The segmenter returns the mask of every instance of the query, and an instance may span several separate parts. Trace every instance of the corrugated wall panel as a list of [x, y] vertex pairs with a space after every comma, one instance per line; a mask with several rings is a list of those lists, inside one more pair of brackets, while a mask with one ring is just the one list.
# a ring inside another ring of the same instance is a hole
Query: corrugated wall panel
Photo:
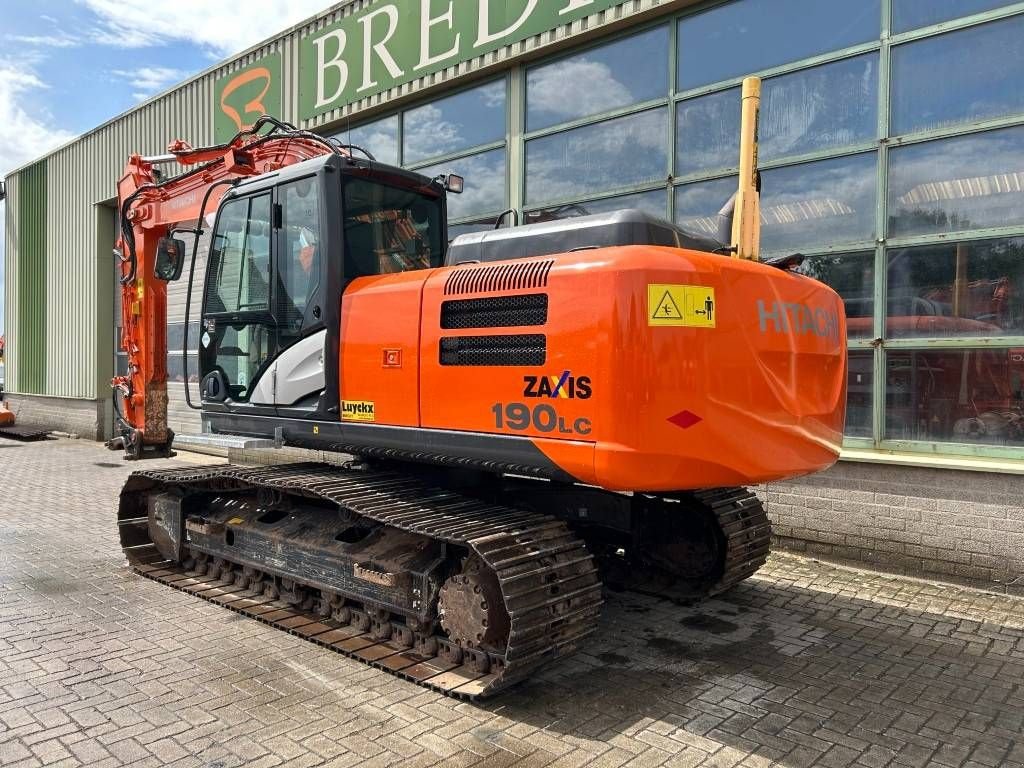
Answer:
[[19, 267], [17, 276], [19, 300], [16, 306], [19, 327], [14, 352], [19, 360], [18, 392], [41, 394], [46, 392], [47, 375], [46, 342], [49, 296], [47, 281], [47, 195], [48, 163], [44, 159], [21, 172], [17, 218], [19, 231], [17, 257]]
[[5, 204], [5, 304], [4, 302], [6, 347], [4, 366], [5, 389], [14, 390], [17, 382], [17, 357], [13, 354], [12, 341], [17, 338], [19, 331], [17, 312], [20, 300], [18, 289], [18, 268], [16, 256], [20, 231], [18, 226], [19, 194], [20, 187], [17, 175], [6, 178], [7, 198]]

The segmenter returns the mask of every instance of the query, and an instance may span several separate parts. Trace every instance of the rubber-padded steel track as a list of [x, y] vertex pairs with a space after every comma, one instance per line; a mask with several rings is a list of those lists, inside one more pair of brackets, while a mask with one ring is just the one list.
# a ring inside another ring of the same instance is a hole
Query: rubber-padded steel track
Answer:
[[[583, 638], [595, 631], [601, 601], [601, 586], [592, 556], [564, 523], [552, 517], [478, 501], [401, 474], [340, 468], [319, 464], [290, 464], [268, 467], [221, 466], [163, 470], [144, 470], [133, 473], [122, 490], [119, 517], [122, 545], [131, 565], [142, 575], [199, 596], [444, 693], [468, 699], [487, 696], [525, 678], [547, 662], [572, 653]], [[339, 508], [394, 528], [434, 538], [474, 551], [497, 575], [511, 623], [505, 654], [491, 656], [490, 670], [482, 674], [474, 663], [455, 664], [441, 656], [425, 656], [392, 640], [377, 640], [371, 633], [293, 608], [282, 602], [209, 577], [186, 572], [181, 565], [163, 559], [145, 533], [145, 495], [171, 489], [218, 492], [266, 488], [288, 494], [337, 503]]]

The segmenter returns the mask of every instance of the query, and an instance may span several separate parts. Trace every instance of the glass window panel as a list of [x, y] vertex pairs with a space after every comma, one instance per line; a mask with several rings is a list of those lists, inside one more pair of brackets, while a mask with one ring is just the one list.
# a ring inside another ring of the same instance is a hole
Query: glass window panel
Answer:
[[888, 351], [886, 371], [886, 414], [885, 437], [889, 439], [933, 441], [1019, 447], [1024, 447], [1024, 348], [928, 351]]
[[892, 21], [893, 30], [897, 33], [977, 13], [1011, 4], [1008, 0], [893, 0]]
[[[760, 121], [760, 156], [764, 161], [832, 148], [838, 148], [874, 139], [877, 127], [878, 54], [872, 53], [765, 80]], [[678, 106], [676, 176], [695, 172], [736, 167], [738, 162], [741, 97], [739, 88], [735, 88], [680, 102]]]
[[1024, 126], [893, 148], [890, 152], [889, 193], [889, 235], [915, 235], [1019, 224], [1024, 220], [1024, 170], [1020, 170], [1024, 156]]
[[854, 350], [849, 352], [848, 365], [848, 379], [845, 432], [846, 436], [871, 438], [873, 434], [874, 353], [870, 350]]
[[799, 271], [828, 285], [840, 295], [844, 302], [847, 319], [848, 337], [853, 338], [871, 338], [873, 334], [874, 286], [874, 251], [866, 251], [856, 253], [815, 255], [806, 258]]
[[716, 237], [718, 232], [718, 212], [737, 190], [737, 176], [677, 186], [675, 190], [675, 220], [678, 225], [691, 232], [707, 237]]
[[741, 95], [738, 87], [679, 102], [677, 106], [677, 146], [675, 176], [683, 176], [698, 172], [737, 167], [739, 155], [739, 126], [741, 115]]
[[443, 173], [453, 173], [463, 176], [465, 180], [465, 191], [461, 194], [451, 194], [447, 195], [448, 219], [453, 220], [478, 216], [487, 213], [498, 213], [508, 208], [506, 174], [506, 150], [502, 148], [441, 163], [425, 168], [417, 169], [417, 173], [430, 177]]
[[678, 89], [687, 90], [877, 39], [880, 34], [881, 0], [738, 0], [682, 19], [679, 23]]
[[1024, 335], [1024, 238], [947, 243], [888, 251], [888, 310], [887, 335], [891, 337], [962, 337]]
[[[668, 26], [663, 26], [529, 70], [527, 77], [527, 129], [531, 131], [665, 96], [668, 92]], [[572, 83], [585, 83], [586, 87], [566, 87]]]
[[[763, 159], [768, 160], [831, 148], [837, 148], [873, 139], [877, 132], [878, 53], [856, 57], [769, 79], [764, 82], [764, 98], [760, 124], [760, 151]], [[733, 154], [738, 155], [738, 132], [734, 142]], [[734, 130], [738, 131], [738, 110]], [[738, 92], [735, 100], [739, 109]]]
[[506, 81], [503, 79], [440, 99], [407, 111], [403, 114], [403, 164], [408, 165], [432, 157], [454, 153], [476, 146], [504, 139], [506, 132]]
[[256, 197], [234, 199], [225, 204], [220, 211], [210, 257], [210, 280], [206, 286], [206, 312], [269, 311], [271, 206], [269, 193]]
[[874, 152], [767, 170], [762, 173], [762, 250], [769, 252], [789, 252], [821, 248], [843, 243], [869, 241], [874, 240], [876, 191], [876, 156]]
[[1024, 15], [894, 47], [892, 54], [892, 135], [899, 135], [913, 131], [926, 130], [1024, 112]]
[[573, 203], [546, 208], [526, 213], [526, 224], [609, 212], [624, 209], [638, 209], [655, 216], [665, 218], [667, 213], [667, 195], [664, 189], [655, 190], [577, 203]]
[[[183, 358], [180, 351], [176, 353], [170, 351], [167, 356], [167, 374], [169, 382], [184, 382], [184, 369]], [[190, 353], [188, 356], [188, 375], [190, 383], [199, 383], [199, 364], [197, 355]]]
[[336, 133], [333, 136], [345, 144], [352, 144], [369, 151], [379, 162], [395, 165], [399, 165], [398, 140], [399, 118], [397, 114], [380, 120]]
[[553, 200], [583, 197], [612, 189], [664, 180], [668, 173], [668, 108], [659, 108], [531, 140], [526, 145], [526, 201], [531, 205]]

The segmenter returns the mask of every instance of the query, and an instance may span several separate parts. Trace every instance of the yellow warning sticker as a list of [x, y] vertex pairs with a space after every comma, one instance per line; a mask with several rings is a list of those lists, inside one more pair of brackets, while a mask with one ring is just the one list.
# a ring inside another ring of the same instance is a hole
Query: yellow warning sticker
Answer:
[[375, 422], [375, 404], [371, 401], [360, 401], [342, 400], [342, 421]]
[[650, 326], [682, 326], [712, 328], [716, 327], [716, 315], [715, 288], [703, 286], [663, 284], [648, 284], [648, 321]]
[[238, 525], [243, 523], [244, 519], [240, 517], [233, 517], [227, 521], [227, 524], [232, 525]]

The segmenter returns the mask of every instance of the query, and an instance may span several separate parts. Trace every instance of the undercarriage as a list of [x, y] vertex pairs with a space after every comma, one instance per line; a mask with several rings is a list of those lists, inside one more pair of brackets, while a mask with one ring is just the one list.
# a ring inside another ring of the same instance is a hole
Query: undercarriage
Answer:
[[751, 492], [738, 488], [658, 496], [613, 493], [585, 487], [485, 476], [459, 478], [377, 465], [288, 464], [270, 467], [221, 466], [135, 472], [120, 494], [119, 524], [122, 546], [132, 566], [145, 576], [202, 597], [447, 694], [470, 699], [491, 695], [533, 674], [542, 665], [573, 652], [597, 627], [603, 583], [689, 601], [723, 592], [759, 569], [768, 554], [769, 525], [763, 509]]

